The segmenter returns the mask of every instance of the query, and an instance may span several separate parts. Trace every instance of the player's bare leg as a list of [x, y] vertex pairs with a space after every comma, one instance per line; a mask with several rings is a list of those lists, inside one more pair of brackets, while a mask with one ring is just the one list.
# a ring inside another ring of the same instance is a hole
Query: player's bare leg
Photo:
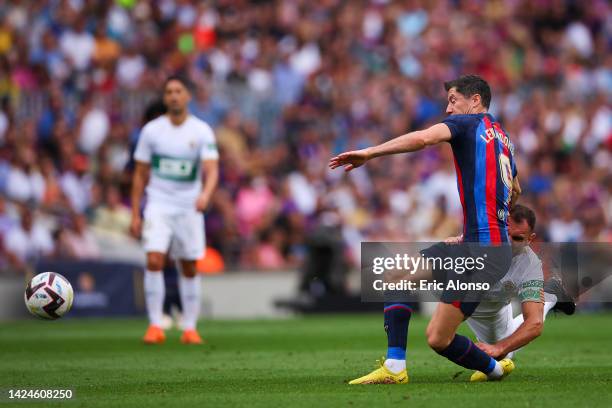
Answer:
[[436, 351], [439, 352], [445, 349], [451, 342], [456, 333], [457, 329], [464, 319], [464, 316], [460, 309], [450, 304], [444, 303], [438, 303], [436, 308], [427, 327], [426, 332], [427, 341], [430, 347]]
[[143, 341], [148, 344], [158, 344], [165, 342], [165, 335], [161, 327], [163, 312], [163, 305], [165, 294], [165, 286], [163, 272], [165, 255], [160, 252], [147, 252], [145, 276], [144, 274], [144, 284], [145, 300], [150, 324], [144, 337]]
[[183, 334], [180, 341], [185, 344], [202, 344], [203, 342], [196, 329], [197, 321], [199, 316], [200, 306], [200, 291], [201, 293], [200, 280], [196, 268], [196, 261], [192, 260], [180, 260], [177, 264], [179, 271], [179, 289], [183, 311]]
[[441, 302], [438, 304], [427, 328], [426, 334], [428, 343], [433, 350], [457, 364], [469, 369], [477, 370], [486, 374], [488, 379], [500, 379], [507, 375], [513, 370], [514, 366], [510, 359], [502, 362], [498, 362], [474, 345], [474, 344], [469, 338], [456, 334], [456, 330], [463, 320], [465, 315], [459, 303], [451, 304]]

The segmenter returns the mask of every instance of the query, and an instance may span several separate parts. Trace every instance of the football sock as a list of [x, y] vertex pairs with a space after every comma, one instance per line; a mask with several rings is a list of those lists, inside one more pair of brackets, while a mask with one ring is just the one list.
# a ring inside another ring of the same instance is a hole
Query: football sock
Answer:
[[395, 374], [397, 374], [401, 372], [406, 369], [406, 360], [404, 359], [385, 359], [384, 366], [390, 371]]
[[503, 373], [503, 369], [497, 361], [489, 356], [475, 345], [469, 338], [456, 334], [450, 344], [442, 351], [438, 353], [453, 362], [465, 368], [480, 371], [492, 378], [499, 378]]
[[412, 313], [412, 309], [408, 303], [385, 303], [384, 312], [384, 320], [385, 330], [387, 334], [388, 344], [387, 357], [384, 364], [386, 368], [395, 373], [402, 371], [406, 368], [406, 364], [405, 360], [406, 356], [407, 336], [410, 318]]
[[544, 310], [543, 317], [545, 319], [549, 311], [556, 305], [557, 301], [557, 296], [553, 294], [546, 293], [545, 296]]
[[503, 367], [502, 366], [499, 362], [492, 358], [491, 358], [493, 366], [492, 370], [488, 373], [487, 374], [488, 378], [493, 379], [498, 379], [502, 377], [504, 373]]
[[183, 311], [183, 330], [195, 330], [199, 315], [200, 307], [200, 278], [196, 273], [196, 276], [190, 278], [179, 274], [179, 289]]
[[523, 313], [519, 314], [513, 319], [512, 326], [513, 326], [512, 330], [513, 334], [520, 326], [524, 321], [524, 319], [522, 314]]
[[153, 272], [145, 269], [144, 280], [145, 301], [148, 313], [149, 319], [151, 325], [161, 326], [162, 322], [163, 305], [165, 294], [165, 287], [163, 273], [162, 271]]

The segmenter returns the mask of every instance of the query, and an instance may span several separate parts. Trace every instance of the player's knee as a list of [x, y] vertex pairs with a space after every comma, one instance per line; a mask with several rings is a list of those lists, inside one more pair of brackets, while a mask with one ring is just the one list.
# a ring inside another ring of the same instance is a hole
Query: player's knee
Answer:
[[147, 269], [150, 271], [162, 271], [164, 267], [164, 259], [162, 255], [156, 254], [148, 254], [147, 257]]
[[197, 272], [195, 262], [189, 261], [185, 261], [181, 262], [181, 272], [184, 276], [188, 278], [192, 278], [195, 277]]
[[449, 336], [439, 331], [434, 328], [428, 328], [426, 335], [428, 344], [434, 351], [440, 352], [446, 349], [452, 340]]

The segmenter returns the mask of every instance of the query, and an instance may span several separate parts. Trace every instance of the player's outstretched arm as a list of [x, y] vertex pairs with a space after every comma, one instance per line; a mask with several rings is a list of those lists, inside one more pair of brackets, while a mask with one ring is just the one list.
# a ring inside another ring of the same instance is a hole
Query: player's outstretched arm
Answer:
[[417, 151], [429, 146], [451, 140], [451, 132], [447, 125], [439, 123], [427, 129], [418, 131], [411, 132], [395, 138], [379, 145], [355, 151], [346, 152], [332, 158], [329, 163], [329, 167], [333, 169], [344, 166], [346, 172], [361, 166], [373, 158], [394, 154]]
[[541, 334], [543, 327], [543, 309], [544, 303], [532, 301], [522, 302], [522, 311], [524, 319], [523, 323], [508, 337], [499, 341], [495, 344], [491, 345], [484, 343], [478, 343], [477, 346], [494, 358], [502, 357], [515, 350], [519, 349], [532, 341]]
[[145, 187], [148, 181], [150, 169], [150, 164], [145, 162], [136, 161], [132, 182], [131, 198], [132, 212], [132, 219], [130, 227], [130, 232], [134, 237], [139, 238], [141, 233], [142, 223], [140, 212], [141, 201], [143, 196]]

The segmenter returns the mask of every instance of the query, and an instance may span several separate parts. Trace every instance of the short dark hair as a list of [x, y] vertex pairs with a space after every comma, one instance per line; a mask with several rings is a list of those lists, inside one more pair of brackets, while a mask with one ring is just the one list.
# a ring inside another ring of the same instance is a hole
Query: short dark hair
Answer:
[[536, 216], [533, 210], [523, 205], [517, 204], [513, 206], [510, 212], [510, 215], [515, 222], [519, 223], [526, 219], [527, 223], [532, 231], [535, 229], [536, 221]]
[[476, 94], [481, 95], [481, 102], [484, 107], [488, 109], [491, 101], [491, 92], [489, 84], [484, 79], [477, 75], [463, 75], [456, 79], [444, 83], [445, 90], [448, 92], [451, 88], [456, 88], [457, 91], [466, 97], [470, 97]]
[[159, 99], [151, 102], [145, 109], [143, 116], [143, 125], [166, 113], [167, 112], [167, 108], [161, 99]]
[[190, 80], [186, 77], [182, 75], [176, 75], [171, 75], [167, 77], [164, 83], [163, 87], [164, 91], [169, 82], [173, 81], [177, 81], [181, 83], [190, 93], [192, 89], [192, 84]]

